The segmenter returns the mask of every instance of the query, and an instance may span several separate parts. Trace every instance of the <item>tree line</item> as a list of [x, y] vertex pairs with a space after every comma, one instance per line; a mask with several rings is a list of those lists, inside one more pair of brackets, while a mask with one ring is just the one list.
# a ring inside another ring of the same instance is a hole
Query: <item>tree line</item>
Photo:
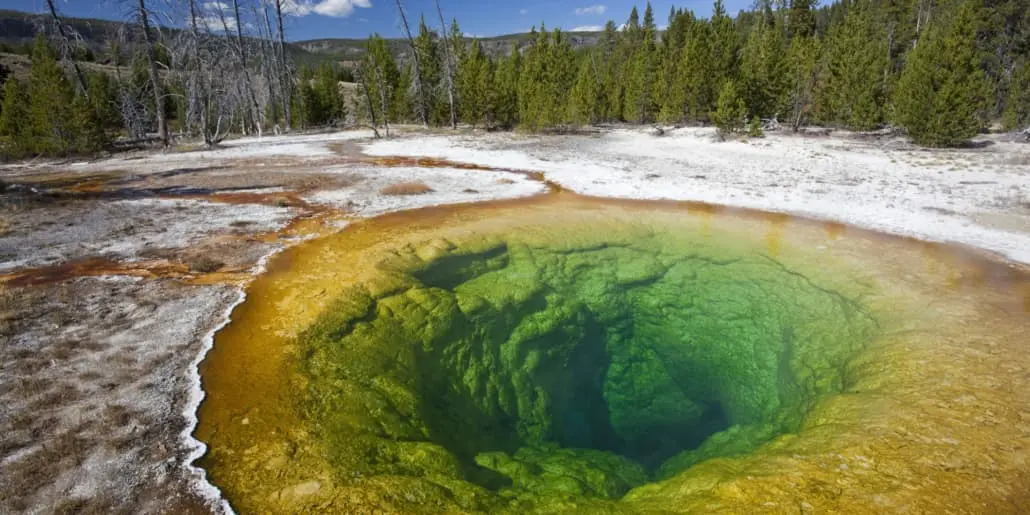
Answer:
[[[660, 31], [649, 3], [641, 16], [635, 7], [624, 24], [608, 23], [597, 47], [576, 51], [562, 30], [533, 29], [529, 46], [494, 60], [483, 53], [477, 41], [463, 43], [455, 22], [449, 31], [451, 38], [437, 37], [423, 19], [411, 45], [420, 70], [394, 62], [378, 34], [370, 37], [359, 75], [368, 85], [361, 113], [376, 125], [413, 120], [428, 125], [447, 125], [448, 98], [456, 98], [458, 120], [469, 124], [544, 130], [601, 122], [716, 124], [723, 132], [760, 132], [770, 122], [795, 129], [811, 124], [864, 131], [888, 127], [904, 130], [918, 143], [930, 146], [959, 145], [999, 120], [1009, 129], [1030, 127], [1030, 11], [1022, 0], [844, 0], [818, 9], [814, 0], [760, 0], [754, 9], [729, 17], [721, 0], [716, 0], [711, 17], [702, 19], [687, 9], [672, 9], [665, 29]], [[453, 81], [446, 80], [447, 62], [456, 62]]]
[[[199, 0], [170, 0], [159, 4], [151, 0], [120, 0], [116, 3], [129, 14], [129, 19], [109, 41], [102, 57], [110, 66], [83, 66], [83, 62], [98, 60], [97, 52], [89, 51], [90, 59], [81, 59], [87, 49], [70, 25], [65, 24], [53, 0], [46, 0], [50, 15], [40, 28], [29, 52], [30, 66], [27, 78], [0, 72], [0, 155], [9, 158], [96, 152], [109, 147], [118, 135], [135, 142], [151, 140], [168, 147], [174, 134], [199, 139], [212, 146], [233, 134], [256, 134], [327, 125], [342, 121], [346, 114], [338, 84], [354, 79], [349, 70], [336, 65], [296, 66], [287, 54], [284, 24], [286, 0], [203, 2]], [[156, 21], [181, 20], [176, 30], [162, 29]]]
[[[141, 139], [153, 134], [166, 146], [172, 133], [199, 138], [212, 146], [231, 134], [257, 134], [356, 121], [389, 134], [390, 124], [415, 122], [427, 126], [479, 126], [545, 131], [598, 123], [714, 124], [724, 132], [759, 132], [773, 125], [797, 129], [811, 124], [857, 130], [902, 129], [917, 143], [932, 146], [959, 145], [997, 121], [1010, 130], [1030, 126], [1030, 13], [1019, 0], [844, 0], [819, 8], [813, 0], [759, 0], [754, 7], [731, 18], [719, 0], [706, 20], [688, 10], [673, 8], [661, 30], [649, 3], [641, 16], [635, 7], [624, 24], [608, 22], [596, 47], [575, 50], [564, 31], [534, 28], [526, 45], [513, 44], [508, 55], [490, 57], [477, 40], [464, 38], [456, 20], [447, 25], [437, 1], [436, 25], [423, 18], [411, 27], [401, 0], [396, 0], [409, 49], [394, 56], [383, 38], [372, 34], [360, 62], [350, 70], [331, 65], [297, 67], [285, 52], [284, 0], [169, 1], [160, 15], [186, 21], [172, 36], [162, 36], [147, 0], [122, 0], [132, 13], [130, 31], [115, 39], [110, 48], [115, 74], [83, 71], [74, 56], [82, 52], [50, 1], [51, 23], [33, 45], [28, 79], [7, 77], [0, 106], [0, 147], [6, 156], [92, 152], [108, 146], [115, 134]], [[353, 94], [343, 95], [343, 82], [354, 82]]]

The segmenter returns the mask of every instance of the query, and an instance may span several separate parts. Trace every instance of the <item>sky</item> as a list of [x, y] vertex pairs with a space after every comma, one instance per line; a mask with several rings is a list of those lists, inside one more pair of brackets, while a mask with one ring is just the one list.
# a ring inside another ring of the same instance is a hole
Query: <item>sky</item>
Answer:
[[[462, 31], [469, 36], [486, 37], [527, 31], [544, 21], [549, 29], [559, 27], [565, 30], [600, 30], [609, 18], [620, 24], [626, 20], [633, 6], [637, 4], [643, 16], [644, 1], [622, 0], [517, 0], [509, 1], [487, 0], [439, 0], [446, 19], [457, 18]], [[290, 4], [292, 14], [285, 24], [288, 38], [293, 41], [328, 38], [365, 38], [375, 31], [388, 38], [402, 35], [401, 23], [394, 0], [284, 0]], [[78, 17], [124, 19], [123, 0], [56, 0], [59, 8], [65, 15]], [[712, 0], [654, 0], [652, 3], [659, 28], [667, 25], [668, 14], [672, 5], [691, 9], [700, 16], [707, 17], [711, 11]], [[440, 25], [433, 0], [403, 0], [409, 19], [416, 31], [418, 17], [424, 13], [429, 24], [433, 26]], [[45, 0], [0, 0], [0, 8], [42, 13], [46, 7]], [[728, 12], [733, 13], [751, 4], [753, 0], [724, 0]], [[175, 0], [149, 0], [157, 7]], [[199, 0], [211, 6], [229, 0]], [[256, 3], [262, 0], [241, 0], [245, 4]]]

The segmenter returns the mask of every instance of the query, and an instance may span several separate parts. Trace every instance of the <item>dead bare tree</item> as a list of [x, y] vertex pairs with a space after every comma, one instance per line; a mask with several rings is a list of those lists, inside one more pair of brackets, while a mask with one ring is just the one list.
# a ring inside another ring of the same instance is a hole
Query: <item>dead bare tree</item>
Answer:
[[156, 42], [153, 36], [146, 0], [138, 0], [138, 5], [134, 5], [133, 14], [140, 26], [144, 40], [148, 66], [149, 77], [152, 87], [155, 104], [155, 112], [158, 128], [158, 136], [164, 147], [169, 146], [169, 137], [165, 109], [165, 98], [157, 68]]
[[378, 130], [378, 125], [370, 89], [367, 83], [367, 78], [363, 69], [360, 66], [355, 72], [355, 78], [361, 85], [364, 94], [367, 111], [369, 118], [371, 127], [374, 133], [374, 137], [378, 139], [382, 138]]
[[62, 57], [70, 61], [78, 83], [83, 94], [88, 96], [88, 90], [86, 78], [73, 55], [68, 59], [69, 50], [74, 47], [72, 38], [68, 29], [62, 21], [57, 9], [56, 8], [53, 0], [46, 0], [54, 24], [60, 36], [62, 43]]
[[240, 119], [242, 134], [249, 134], [248, 127], [253, 127], [260, 137], [262, 133], [262, 121], [263, 115], [257, 103], [251, 84], [251, 78], [248, 66], [247, 43], [243, 38], [242, 27], [238, 0], [232, 0], [233, 21], [232, 25], [226, 16], [224, 6], [220, 4], [213, 6], [223, 30], [227, 45], [231, 50], [236, 62], [236, 69], [241, 81], [234, 94], [240, 95], [247, 101], [251, 112], [250, 124], [248, 124], [245, 116]]
[[212, 125], [208, 119], [211, 112], [211, 95], [209, 77], [204, 69], [205, 58], [202, 54], [206, 38], [201, 32], [200, 19], [201, 14], [196, 0], [187, 0], [189, 13], [189, 32], [191, 39], [188, 46], [190, 55], [189, 64], [186, 68], [187, 122], [187, 126], [191, 126], [194, 118], [198, 119], [196, 124], [204, 140], [205, 146], [211, 147], [218, 143], [217, 134], [212, 132]]
[[146, 137], [146, 130], [145, 109], [142, 104], [122, 76], [120, 63], [122, 50], [128, 39], [124, 26], [120, 26], [111, 42], [110, 50], [112, 62], [116, 64], [114, 71], [118, 87], [117, 98], [118, 109], [125, 128], [133, 139], [140, 140]]
[[401, 0], [396, 0], [397, 5], [408, 42], [412, 52], [414, 70], [413, 77], [413, 81], [416, 97], [416, 112], [423, 124], [425, 128], [429, 128], [429, 116], [422, 79], [420, 57], [411, 32]]
[[250, 101], [251, 107], [253, 111], [253, 119], [258, 135], [261, 136], [263, 132], [263, 124], [264, 114], [257, 101], [252, 85], [250, 73], [248, 66], [247, 43], [244, 39], [243, 34], [243, 21], [240, 14], [240, 5], [239, 0], [232, 0], [232, 4], [235, 20], [237, 51], [240, 67], [243, 77], [243, 83], [241, 86], [245, 91]]
[[[264, 73], [259, 72], [259, 76], [263, 75], [265, 79], [265, 84], [267, 88], [268, 104], [275, 107], [272, 111], [272, 118], [273, 129], [276, 134], [280, 133], [279, 117], [282, 113], [276, 110], [282, 105], [278, 102], [277, 94], [282, 88], [281, 84], [282, 78], [279, 65], [277, 48], [274, 42], [275, 37], [272, 28], [268, 11], [268, 4], [261, 2], [260, 17], [264, 23], [264, 29], [261, 35], [262, 47], [264, 54], [260, 64]], [[255, 9], [255, 18], [259, 17]]]
[[285, 129], [288, 133], [291, 129], [292, 117], [292, 79], [286, 57], [285, 52], [285, 42], [283, 18], [283, 0], [274, 0], [277, 21], [278, 39], [278, 46], [280, 97], [285, 120]]
[[[449, 102], [451, 125], [452, 129], [457, 129], [457, 117], [455, 96], [455, 76], [456, 64], [454, 58], [454, 50], [448, 34], [448, 30], [444, 19], [440, 5], [439, 0], [435, 0], [437, 10], [440, 22], [441, 32], [444, 41], [446, 62], [446, 72], [445, 76]], [[460, 42], [454, 42], [455, 45]]]

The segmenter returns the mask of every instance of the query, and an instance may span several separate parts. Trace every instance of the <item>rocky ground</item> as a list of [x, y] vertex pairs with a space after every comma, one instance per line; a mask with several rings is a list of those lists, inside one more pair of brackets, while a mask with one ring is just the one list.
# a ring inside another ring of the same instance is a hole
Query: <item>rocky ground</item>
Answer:
[[1030, 146], [987, 138], [974, 148], [950, 151], [921, 151], [898, 140], [848, 135], [830, 137], [781, 135], [750, 141], [716, 142], [710, 130], [680, 129], [658, 138], [641, 129], [623, 129], [590, 135], [533, 137], [508, 134], [429, 134], [411, 131], [389, 141], [373, 142], [364, 131], [235, 140], [217, 149], [122, 154], [93, 161], [27, 162], [0, 168], [0, 380], [0, 512], [209, 512], [222, 504], [190, 462], [202, 449], [190, 438], [198, 396], [196, 364], [249, 281], [262, 270], [266, 257], [298, 241], [337, 230], [350, 220], [402, 209], [533, 195], [559, 187], [587, 195], [695, 200], [795, 213], [930, 239], [963, 243], [1030, 263]]

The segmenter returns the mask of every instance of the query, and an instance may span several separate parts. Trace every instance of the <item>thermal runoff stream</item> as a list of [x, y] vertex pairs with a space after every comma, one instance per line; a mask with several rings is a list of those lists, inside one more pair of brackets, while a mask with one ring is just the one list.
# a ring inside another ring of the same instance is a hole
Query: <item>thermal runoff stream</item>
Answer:
[[1030, 281], [1025, 271], [958, 249], [784, 216], [689, 204], [602, 200], [561, 193], [532, 199], [413, 211], [368, 220], [286, 252], [253, 284], [201, 368], [205, 392], [197, 435], [210, 449], [200, 465], [240, 512], [439, 513], [449, 512], [604, 513], [863, 511], [997, 509], [1027, 506], [1030, 451], [1030, 352]]

